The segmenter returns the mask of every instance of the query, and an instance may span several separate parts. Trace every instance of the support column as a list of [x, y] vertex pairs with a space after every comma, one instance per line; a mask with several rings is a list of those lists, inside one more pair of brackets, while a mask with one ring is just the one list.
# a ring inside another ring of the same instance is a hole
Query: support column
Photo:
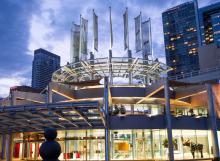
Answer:
[[[92, 67], [92, 70], [95, 70], [93, 68], [94, 68], [93, 64], [94, 66], [94, 53], [90, 52], [90, 64]], [[93, 81], [94, 77], [94, 73], [91, 73], [91, 78]]]
[[212, 86], [211, 84], [206, 84], [207, 91], [208, 97], [208, 102], [209, 120], [211, 128], [213, 144], [214, 146], [214, 158], [216, 158], [220, 159], [219, 145], [218, 142], [217, 125], [217, 121], [216, 123], [217, 120], [215, 108], [214, 103], [214, 99], [213, 95]]
[[6, 161], [12, 161], [12, 134], [10, 133], [8, 134], [6, 134]]
[[109, 157], [109, 152], [110, 154], [109, 149], [109, 109], [108, 109], [109, 107], [108, 96], [109, 98], [108, 89], [109, 91], [108, 87], [109, 89], [108, 84], [108, 77], [105, 77], [104, 80], [104, 100], [103, 105], [104, 103], [105, 117], [106, 121], [105, 134], [105, 161], [109, 161], [110, 160]]
[[[128, 59], [129, 65], [129, 67], [131, 67], [132, 61], [132, 55], [131, 50], [128, 50], [128, 57], [129, 61]], [[132, 84], [132, 71], [129, 71], [129, 84]]]
[[47, 98], [46, 102], [48, 103], [52, 103], [53, 92], [52, 89], [52, 85], [53, 84], [49, 83], [47, 92], [47, 96], [46, 100]]
[[37, 157], [38, 151], [37, 153], [38, 147], [38, 142], [35, 142], [34, 145], [34, 150], [35, 148], [34, 155], [34, 159], [37, 160], [37, 159], [38, 155]]
[[154, 158], [154, 145], [153, 138], [154, 140], [153, 136], [153, 132], [151, 128], [150, 132], [150, 136], [151, 146], [151, 156], [153, 160]]
[[169, 82], [167, 76], [164, 80], [164, 89], [165, 101], [165, 105], [166, 117], [165, 115], [166, 121], [167, 130], [168, 144], [168, 152], [169, 152], [168, 156], [169, 161], [174, 161], [173, 145], [172, 138], [172, 130], [171, 119], [170, 106], [170, 102], [169, 87]]
[[6, 141], [6, 136], [4, 133], [2, 136], [2, 146], [1, 144], [2, 148], [1, 155], [1, 160], [4, 160], [5, 159], [5, 155]]
[[111, 86], [113, 84], [113, 80], [112, 71], [112, 63], [111, 65], [112, 61], [112, 50], [109, 50], [109, 79]]
[[24, 133], [22, 133], [22, 144], [21, 148], [22, 146], [21, 151], [21, 160], [24, 160], [24, 146], [25, 146], [24, 142], [25, 136], [24, 138]]

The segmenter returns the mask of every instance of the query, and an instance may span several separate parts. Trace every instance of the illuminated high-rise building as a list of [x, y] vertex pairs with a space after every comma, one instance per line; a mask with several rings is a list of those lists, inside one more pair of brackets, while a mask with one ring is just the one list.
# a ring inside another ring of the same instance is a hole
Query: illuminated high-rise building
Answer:
[[60, 56], [54, 54], [46, 50], [40, 48], [34, 51], [34, 58], [32, 66], [32, 87], [38, 89], [42, 89], [46, 87], [51, 80], [53, 72], [60, 68]]
[[199, 9], [199, 16], [200, 20], [201, 32], [202, 44], [205, 45], [211, 44], [214, 43], [219, 46], [220, 44], [220, 2], [213, 4]]
[[169, 9], [162, 13], [163, 24], [164, 38], [165, 45], [166, 61], [167, 65], [174, 69], [169, 73], [171, 75], [180, 74], [188, 72], [199, 69], [198, 51], [199, 41], [199, 35], [197, 31], [198, 25], [197, 3], [194, 1], [190, 1], [192, 2], [187, 2], [174, 7]]

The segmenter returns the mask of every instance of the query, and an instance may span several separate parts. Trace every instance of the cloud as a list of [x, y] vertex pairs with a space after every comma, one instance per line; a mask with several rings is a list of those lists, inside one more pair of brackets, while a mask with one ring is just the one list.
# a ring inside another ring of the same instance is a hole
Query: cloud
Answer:
[[[31, 66], [32, 56], [28, 55], [29, 49], [28, 51], [29, 33], [29, 22], [31, 18], [31, 14], [38, 8], [38, 3], [33, 0], [26, 1], [16, 0], [0, 0], [0, 34], [1, 32], [0, 41], [0, 52], [1, 50], [0, 57], [0, 97], [8, 94], [9, 88], [10, 86], [17, 85], [25, 81], [29, 81], [24, 84], [29, 82], [30, 77], [31, 73]], [[20, 73], [18, 78], [16, 73]]]
[[23, 77], [24, 73], [19, 73], [21, 72], [16, 73], [16, 71], [14, 74], [8, 77], [7, 76], [3, 78], [0, 78], [0, 88], [1, 86], [0, 93], [0, 97], [6, 97], [8, 96], [10, 87], [21, 85], [31, 85], [26, 83], [29, 82], [30, 82], [30, 78], [28, 77], [24, 77], [24, 75]]

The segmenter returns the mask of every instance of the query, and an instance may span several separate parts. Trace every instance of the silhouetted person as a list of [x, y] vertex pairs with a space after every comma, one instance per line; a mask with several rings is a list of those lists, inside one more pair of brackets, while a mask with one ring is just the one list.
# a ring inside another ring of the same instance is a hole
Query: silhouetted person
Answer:
[[45, 139], [46, 137], [46, 141], [41, 145], [40, 150], [40, 155], [43, 159], [43, 161], [59, 161], [58, 158], [59, 157], [61, 152], [61, 148], [58, 142], [55, 141], [56, 137], [57, 137], [57, 133], [56, 129], [52, 128], [47, 128], [46, 130], [45, 128], [44, 135]]

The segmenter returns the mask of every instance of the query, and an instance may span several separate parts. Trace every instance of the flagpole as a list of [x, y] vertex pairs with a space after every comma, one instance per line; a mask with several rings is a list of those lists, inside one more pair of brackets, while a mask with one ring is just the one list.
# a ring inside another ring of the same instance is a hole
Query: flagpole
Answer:
[[152, 37], [151, 24], [151, 18], [149, 18], [149, 25], [150, 27], [149, 28], [150, 32], [149, 30], [150, 34], [150, 47], [151, 49], [150, 50], [152, 58], [153, 60], [153, 46]]
[[142, 13], [140, 11], [140, 35], [141, 41], [141, 45], [142, 57], [143, 55], [143, 45], [142, 42], [143, 44], [143, 40], [142, 27]]
[[93, 8], [93, 53], [95, 56], [95, 31], [94, 33], [95, 27], [95, 23], [94, 20], [95, 22], [94, 13], [95, 13]]
[[129, 47], [129, 25], [128, 18], [129, 20], [128, 15], [128, 7], [126, 7], [127, 17], [127, 30], [128, 44], [128, 52], [130, 48]]
[[111, 13], [111, 5], [109, 8], [109, 12], [110, 16], [109, 14], [110, 24], [110, 50], [112, 50], [112, 38], [113, 40], [112, 35], [112, 26]]
[[79, 61], [82, 60], [81, 46], [81, 42], [82, 40], [81, 41], [82, 37], [81, 39], [82, 29], [82, 24], [81, 20], [82, 22], [81, 17], [81, 13], [80, 16], [80, 32], [79, 45]]

